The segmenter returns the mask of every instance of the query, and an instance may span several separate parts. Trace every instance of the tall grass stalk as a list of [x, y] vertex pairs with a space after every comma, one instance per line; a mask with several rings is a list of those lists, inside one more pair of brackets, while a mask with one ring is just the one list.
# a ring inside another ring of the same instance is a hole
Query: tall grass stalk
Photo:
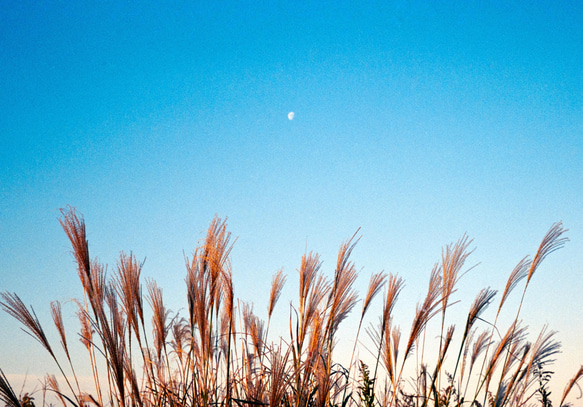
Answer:
[[[454, 298], [460, 278], [474, 267], [466, 267], [472, 241], [466, 236], [445, 247], [440, 260], [431, 271], [425, 297], [416, 307], [409, 331], [402, 332], [394, 306], [405, 284], [402, 277], [382, 272], [372, 275], [363, 300], [347, 368], [338, 364], [334, 354], [341, 325], [357, 305], [357, 271], [351, 257], [359, 240], [356, 234], [340, 245], [334, 270], [328, 277], [317, 252], [303, 254], [298, 272], [299, 290], [297, 301], [290, 304], [289, 334], [273, 337], [270, 323], [288, 277], [280, 270], [274, 274], [268, 299], [267, 324], [254, 312], [252, 304], [235, 299], [230, 255], [234, 242], [224, 220], [213, 218], [206, 235], [190, 258], [186, 256], [187, 315], [173, 314], [164, 303], [162, 290], [154, 280], [146, 280], [146, 293], [141, 292], [143, 264], [132, 254], [121, 252], [112, 277], [107, 276], [107, 267], [90, 257], [84, 219], [73, 208], [65, 208], [59, 221], [70, 241], [84, 298], [76, 301], [80, 326], [79, 337], [88, 354], [95, 389], [83, 389], [79, 380], [72, 342], [67, 339], [60, 302], [51, 302], [50, 311], [67, 364], [63, 365], [35, 313], [15, 293], [1, 292], [0, 305], [50, 354], [67, 386], [61, 389], [56, 376], [46, 375], [42, 404], [46, 405], [44, 392], [54, 393], [63, 406], [124, 406], [139, 407], [162, 406], [274, 406], [299, 407], [360, 406], [422, 407], [431, 406], [522, 406], [549, 401], [546, 385], [551, 375], [549, 368], [561, 348], [556, 333], [545, 326], [534, 341], [529, 343], [527, 330], [520, 317], [529, 284], [544, 259], [567, 242], [561, 223], [553, 225], [531, 259], [525, 256], [511, 272], [491, 321], [485, 314], [498, 292], [489, 287], [479, 291], [458, 331], [448, 312], [458, 301]], [[29, 405], [32, 395], [17, 396], [0, 369], [0, 400], [10, 407]], [[519, 304], [508, 327], [497, 326], [510, 294], [521, 282], [525, 282]], [[384, 289], [379, 322], [365, 329], [372, 343], [361, 340], [360, 333], [377, 296]], [[583, 377], [583, 367], [568, 381], [558, 406], [568, 406], [567, 398]], [[437, 315], [436, 355], [428, 355], [431, 322]], [[369, 363], [362, 360], [361, 348], [371, 351]], [[152, 314], [151, 325], [145, 318], [148, 305]]]

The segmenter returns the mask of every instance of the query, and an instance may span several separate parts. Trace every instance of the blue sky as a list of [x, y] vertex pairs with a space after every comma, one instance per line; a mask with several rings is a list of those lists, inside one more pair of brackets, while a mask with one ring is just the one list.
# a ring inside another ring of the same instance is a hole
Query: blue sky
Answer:
[[[279, 308], [284, 320], [295, 297], [296, 269], [305, 250], [321, 252], [325, 267], [331, 274], [338, 245], [362, 227], [354, 259], [362, 273], [361, 292], [366, 286], [369, 274], [384, 270], [402, 275], [407, 283], [401, 301], [404, 328], [443, 246], [466, 233], [474, 240], [470, 264], [481, 263], [462, 280], [460, 312], [465, 312], [475, 294], [486, 285], [502, 290], [509, 272], [524, 255], [533, 253], [552, 222], [562, 220], [572, 241], [543, 264], [527, 296], [524, 317], [535, 335], [545, 321], [558, 331], [565, 350], [558, 363], [570, 376], [583, 360], [578, 344], [583, 331], [580, 313], [583, 265], [583, 4], [579, 2], [377, 2], [174, 2], [171, 6], [142, 2], [22, 2], [3, 5], [0, 15], [0, 290], [19, 293], [27, 304], [32, 304], [49, 328], [48, 303], [81, 295], [68, 243], [58, 223], [59, 209], [70, 204], [86, 216], [91, 253], [113, 267], [121, 249], [146, 259], [144, 275], [159, 281], [172, 309], [184, 307], [184, 255], [190, 255], [215, 214], [228, 218], [229, 228], [238, 239], [232, 254], [237, 297], [254, 302], [261, 316], [272, 273], [283, 267], [290, 277]], [[3, 312], [1, 339], [0, 367], [6, 372], [40, 374], [52, 368], [41, 351], [22, 354], [35, 346]], [[71, 333], [77, 329], [73, 317], [67, 327]]]

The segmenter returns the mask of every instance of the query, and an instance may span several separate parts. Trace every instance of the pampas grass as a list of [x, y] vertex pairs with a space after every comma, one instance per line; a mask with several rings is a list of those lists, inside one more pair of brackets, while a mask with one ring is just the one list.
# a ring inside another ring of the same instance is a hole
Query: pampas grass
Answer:
[[[478, 292], [459, 328], [449, 321], [449, 310], [456, 302], [452, 297], [461, 278], [473, 268], [466, 266], [472, 242], [465, 234], [457, 242], [445, 246], [440, 260], [431, 271], [425, 297], [417, 306], [409, 330], [402, 331], [395, 323], [395, 306], [406, 281], [402, 277], [382, 272], [372, 274], [363, 300], [348, 366], [338, 365], [335, 353], [340, 327], [359, 302], [355, 286], [359, 274], [351, 257], [359, 240], [357, 233], [340, 245], [334, 270], [328, 276], [318, 253], [305, 253], [298, 269], [299, 289], [297, 301], [289, 305], [289, 331], [270, 341], [271, 319], [288, 277], [280, 270], [274, 274], [268, 295], [267, 324], [254, 312], [252, 304], [235, 299], [230, 254], [234, 242], [224, 220], [213, 218], [205, 238], [186, 261], [186, 315], [175, 314], [165, 306], [162, 290], [155, 281], [146, 280], [146, 294], [142, 289], [142, 265], [133, 254], [120, 253], [112, 277], [107, 276], [106, 267], [90, 257], [84, 219], [72, 208], [65, 208], [59, 221], [71, 244], [84, 297], [78, 300], [79, 340], [88, 353], [95, 389], [82, 389], [75, 372], [76, 366], [59, 302], [50, 303], [50, 312], [69, 368], [65, 371], [37, 316], [15, 293], [1, 292], [0, 307], [22, 324], [23, 330], [41, 344], [54, 361], [67, 386], [60, 388], [56, 375], [46, 375], [44, 392], [53, 393], [63, 406], [227, 406], [278, 406], [295, 407], [354, 406], [405, 407], [446, 406], [525, 406], [548, 402], [547, 383], [551, 375], [548, 368], [561, 348], [556, 333], [545, 326], [534, 341], [529, 343], [527, 327], [519, 318], [529, 284], [545, 258], [568, 242], [561, 222], [551, 226], [532, 258], [524, 257], [510, 273], [491, 322], [484, 318], [486, 309], [495, 301], [497, 290], [487, 287]], [[10, 407], [31, 405], [31, 396], [18, 397], [0, 369], [0, 400]], [[499, 327], [499, 316], [506, 311], [509, 295], [523, 283], [520, 302], [508, 327]], [[378, 313], [379, 321], [366, 329], [369, 340], [360, 338], [361, 327], [381, 291], [383, 296]], [[567, 383], [558, 406], [569, 406], [568, 397], [583, 376], [583, 367]], [[438, 314], [436, 346], [429, 346], [433, 337], [426, 332]], [[375, 369], [359, 358], [368, 352]], [[146, 306], [151, 309], [151, 323], [145, 320]]]

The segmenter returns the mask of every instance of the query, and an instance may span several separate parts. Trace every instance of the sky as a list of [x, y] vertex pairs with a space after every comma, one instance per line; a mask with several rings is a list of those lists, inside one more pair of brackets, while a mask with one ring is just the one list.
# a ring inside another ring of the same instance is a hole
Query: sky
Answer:
[[[556, 331], [564, 352], [556, 359], [558, 389], [583, 363], [580, 341], [583, 334], [583, 249], [583, 2], [549, 2], [484, 1], [292, 2], [224, 1], [208, 2], [98, 2], [22, 1], [4, 3], [0, 12], [0, 292], [15, 292], [36, 310], [47, 331], [53, 330], [48, 304], [55, 299], [64, 303], [68, 333], [77, 331], [72, 299], [82, 295], [68, 241], [59, 224], [60, 208], [75, 207], [85, 218], [91, 255], [113, 268], [121, 250], [145, 260], [143, 276], [159, 281], [169, 308], [185, 313], [185, 256], [191, 256], [214, 216], [225, 218], [236, 242], [231, 252], [236, 296], [255, 305], [255, 312], [263, 318], [272, 274], [283, 267], [289, 279], [277, 309], [285, 336], [290, 303], [297, 302], [297, 270], [304, 252], [319, 252], [327, 274], [333, 273], [338, 247], [358, 230], [360, 240], [352, 257], [359, 272], [358, 289], [363, 294], [371, 274], [384, 270], [402, 276], [406, 283], [397, 307], [401, 327], [407, 329], [443, 247], [466, 234], [473, 240], [468, 266], [477, 265], [460, 281], [456, 311], [463, 315], [480, 289], [490, 286], [501, 291], [510, 272], [524, 255], [533, 255], [549, 227], [562, 220], [571, 242], [545, 260], [529, 287], [522, 313], [534, 339], [545, 322]], [[7, 314], [0, 312], [0, 368], [11, 377], [27, 373], [32, 378], [56, 369], [45, 354]]]

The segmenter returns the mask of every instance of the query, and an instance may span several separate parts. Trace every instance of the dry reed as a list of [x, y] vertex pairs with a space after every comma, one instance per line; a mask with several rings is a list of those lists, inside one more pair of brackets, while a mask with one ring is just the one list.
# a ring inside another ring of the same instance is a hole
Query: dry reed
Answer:
[[[488, 402], [498, 406], [518, 407], [535, 402], [537, 394], [546, 394], [547, 369], [560, 349], [555, 332], [543, 329], [533, 343], [527, 341], [527, 331], [519, 319], [528, 285], [544, 259], [565, 244], [564, 229], [560, 223], [554, 224], [545, 236], [533, 258], [524, 257], [510, 274], [492, 321], [479, 331], [486, 310], [495, 297], [496, 291], [488, 287], [478, 292], [458, 334], [454, 324], [445, 325], [459, 279], [473, 267], [465, 268], [471, 242], [465, 235], [455, 243], [444, 247], [440, 261], [432, 270], [425, 298], [418, 304], [407, 336], [401, 341], [402, 331], [395, 323], [395, 304], [405, 284], [401, 277], [383, 272], [372, 274], [363, 301], [348, 368], [337, 365], [334, 353], [340, 326], [357, 305], [358, 297], [355, 287], [358, 274], [350, 257], [359, 240], [356, 234], [340, 245], [332, 277], [325, 276], [319, 254], [311, 252], [303, 255], [298, 272], [299, 288], [297, 303], [290, 305], [289, 336], [279, 336], [277, 345], [270, 341], [269, 330], [271, 319], [287, 278], [281, 269], [273, 275], [267, 306], [267, 324], [253, 312], [253, 306], [235, 299], [230, 257], [233, 242], [224, 220], [214, 218], [205, 237], [190, 259], [186, 257], [187, 316], [173, 316], [164, 304], [162, 289], [153, 281], [146, 281], [147, 295], [142, 294], [141, 276], [144, 263], [138, 262], [133, 254], [120, 253], [114, 276], [109, 278], [103, 265], [90, 257], [84, 219], [72, 208], [65, 208], [59, 221], [71, 243], [84, 298], [77, 301], [81, 343], [88, 351], [96, 393], [79, 388], [70, 344], [67, 340], [60, 302], [50, 303], [51, 315], [70, 368], [68, 373], [64, 371], [33, 309], [26, 307], [17, 294], [2, 292], [0, 306], [21, 323], [25, 332], [38, 341], [54, 360], [67, 384], [67, 390], [61, 389], [55, 376], [47, 375], [45, 389], [55, 393], [63, 405], [133, 406], [278, 406], [293, 407], [366, 405], [371, 406], [481, 406]], [[371, 351], [375, 367], [372, 377], [359, 355], [361, 326], [383, 286], [385, 290], [378, 324], [367, 329], [373, 344], [361, 346]], [[526, 280], [516, 315], [498, 341], [498, 318], [513, 290]], [[433, 318], [439, 314], [439, 341], [435, 360], [426, 355], [426, 333]], [[19, 407], [23, 404], [0, 369], [0, 399], [8, 406]], [[583, 377], [582, 367], [566, 385], [559, 406], [563, 406], [571, 391]], [[149, 330], [145, 319], [144, 302], [150, 306], [152, 317]], [[350, 373], [355, 357], [361, 373], [359, 377]], [[455, 350], [458, 357], [448, 363], [448, 355]], [[71, 386], [70, 377], [75, 378], [76, 390]], [[404, 377], [414, 371], [411, 381]]]

